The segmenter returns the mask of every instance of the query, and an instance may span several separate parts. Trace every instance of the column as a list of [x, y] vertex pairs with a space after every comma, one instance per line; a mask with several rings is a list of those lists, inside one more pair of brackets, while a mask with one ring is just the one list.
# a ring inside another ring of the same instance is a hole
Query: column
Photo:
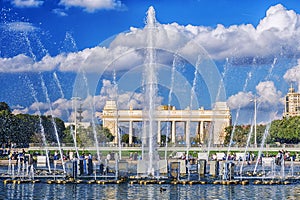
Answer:
[[116, 119], [114, 122], [114, 134], [115, 132], [114, 136], [115, 135], [114, 141], [117, 145], [119, 141], [119, 134], [118, 127], [118, 123]]
[[157, 140], [158, 144], [161, 144], [161, 121], [157, 121]]
[[199, 140], [200, 138], [200, 143], [202, 143], [203, 145], [204, 141], [204, 121], [200, 121], [200, 134], [199, 138], [200, 136]]
[[147, 126], [146, 122], [147, 124], [146, 120], [141, 121], [143, 122], [143, 127], [142, 125], [143, 129], [142, 138], [142, 142], [145, 146], [147, 142], [147, 138], [146, 133], [147, 129], [146, 126]]
[[174, 145], [176, 142], [176, 121], [172, 121], [171, 124], [172, 124], [171, 127], [171, 140]]
[[189, 147], [190, 145], [190, 121], [186, 121], [185, 124], [185, 136], [186, 146]]
[[131, 146], [133, 142], [133, 121], [130, 120], [129, 123], [129, 146]]

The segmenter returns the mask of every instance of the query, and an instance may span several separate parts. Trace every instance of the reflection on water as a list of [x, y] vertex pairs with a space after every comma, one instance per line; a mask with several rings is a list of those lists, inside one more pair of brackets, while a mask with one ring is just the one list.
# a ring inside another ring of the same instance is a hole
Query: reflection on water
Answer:
[[[122, 184], [120, 185], [108, 185], [86, 184], [48, 184], [44, 183], [32, 184], [6, 184], [0, 183], [0, 199], [124, 199], [131, 199], [135, 200], [140, 199], [157, 199], [161, 200], [166, 199], [239, 199], [264, 199], [300, 199], [300, 185], [249, 185], [245, 186], [239, 185], [137, 185]], [[165, 191], [160, 190], [161, 186]]]

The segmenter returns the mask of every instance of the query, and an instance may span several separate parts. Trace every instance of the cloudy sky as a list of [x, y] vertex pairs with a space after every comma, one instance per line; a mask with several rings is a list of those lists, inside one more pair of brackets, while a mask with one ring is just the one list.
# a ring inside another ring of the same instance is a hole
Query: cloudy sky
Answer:
[[[1, 8], [0, 21], [0, 91], [0, 100], [8, 103], [15, 113], [36, 113], [51, 114], [66, 120], [71, 119], [75, 102], [71, 97], [80, 97], [85, 120], [89, 119], [90, 109], [102, 110], [106, 100], [117, 99], [119, 108], [142, 108], [145, 97], [143, 92], [146, 79], [147, 56], [152, 44], [155, 50], [156, 75], [158, 84], [157, 101], [162, 104], [173, 104], [179, 109], [203, 107], [208, 110], [215, 101], [226, 101], [231, 109], [234, 123], [252, 123], [254, 107], [253, 99], [256, 98], [258, 103], [258, 122], [264, 123], [281, 117], [284, 109], [283, 98], [292, 84], [298, 92], [300, 88], [300, 16], [300, 4], [295, 1], [256, 1], [250, 0], [238, 1], [216, 0], [154, 1], [79, 0], [2, 0], [0, 4]], [[154, 29], [147, 25], [147, 11], [150, 6], [154, 6], [156, 19]], [[90, 104], [92, 98], [95, 104]]]

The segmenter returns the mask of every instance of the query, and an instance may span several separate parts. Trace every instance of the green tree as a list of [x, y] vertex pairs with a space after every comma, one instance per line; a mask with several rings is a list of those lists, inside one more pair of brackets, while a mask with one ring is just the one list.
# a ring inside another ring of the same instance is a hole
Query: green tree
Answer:
[[65, 127], [64, 123], [61, 119], [57, 118], [53, 118], [53, 120], [51, 116], [40, 116], [25, 114], [12, 114], [10, 109], [8, 105], [4, 102], [0, 102], [0, 143], [3, 144], [11, 145], [11, 143], [15, 143], [19, 146], [27, 146], [30, 142], [34, 142], [41, 141], [41, 137], [42, 129], [43, 127], [46, 138], [48, 142], [57, 142], [55, 131], [57, 131], [60, 141], [61, 141], [64, 136]]
[[[104, 129], [102, 125], [95, 125], [93, 128], [93, 125], [90, 125], [90, 126], [86, 128], [82, 126], [80, 125], [81, 124], [77, 125], [76, 135], [76, 139], [78, 146], [84, 147], [85, 146], [95, 146], [95, 140], [96, 142], [95, 135], [96, 132], [96, 135], [98, 143], [104, 143], [113, 141], [114, 137], [110, 132], [109, 129], [105, 128]], [[70, 127], [67, 127], [67, 133], [70, 132]], [[69, 133], [68, 136], [70, 140], [72, 135]], [[74, 129], [72, 130], [75, 130], [75, 127], [73, 127]]]
[[[121, 138], [121, 142], [124, 143], [129, 144], [129, 134], [123, 134]], [[138, 143], [139, 141], [137, 137], [136, 136], [132, 136], [132, 142], [134, 143]]]
[[[171, 140], [171, 139], [169, 136], [167, 141], [167, 136], [165, 135], [161, 135], [161, 143], [164, 143], [165, 145], [166, 141], [170, 142]], [[194, 141], [194, 139], [191, 140]]]
[[11, 139], [16, 143], [20, 145], [26, 146], [27, 145], [31, 142], [30, 140], [34, 134], [35, 133], [38, 131], [36, 124], [36, 120], [33, 116], [26, 114], [19, 114], [13, 116], [11, 121], [12, 135]]
[[129, 144], [129, 134], [123, 134], [121, 140], [122, 144], [123, 143]]
[[299, 115], [294, 117], [283, 118], [282, 120], [274, 120], [271, 125], [269, 132], [270, 132], [268, 139], [268, 142], [271, 143], [279, 142], [280, 143], [296, 144], [300, 142], [300, 119]]
[[0, 140], [1, 144], [11, 145], [13, 137], [12, 126], [11, 127], [12, 114], [7, 110], [4, 110], [0, 111]]
[[75, 126], [73, 125], [71, 125], [67, 127], [66, 128], [64, 132], [64, 136], [63, 141], [65, 143], [74, 143], [74, 139], [73, 136], [75, 128]]
[[6, 112], [11, 113], [11, 110], [7, 103], [3, 102], [0, 102], [0, 111], [8, 111]]
[[[254, 144], [254, 136], [255, 138], [254, 130], [254, 126], [252, 125], [237, 125], [235, 127], [231, 126], [226, 127], [225, 130], [225, 134], [226, 134], [224, 143], [225, 145], [229, 145], [230, 144], [231, 134], [233, 134], [232, 139], [232, 144], [230, 145], [246, 146], [249, 135], [251, 133], [250, 144], [247, 145]], [[257, 144], [260, 144], [262, 140], [263, 136], [266, 126], [264, 125], [258, 125], [256, 130], [257, 134], [256, 133]], [[251, 130], [251, 126], [252, 126], [252, 133]], [[234, 133], [233, 131], [234, 129]]]
[[[247, 141], [247, 137], [249, 133], [250, 127], [249, 125], [243, 126], [239, 125], [234, 127], [232, 126], [226, 127], [225, 130], [226, 134], [224, 144], [233, 146], [231, 145], [245, 146]], [[233, 134], [232, 136], [230, 135]]]
[[46, 139], [48, 142], [52, 142], [57, 143], [57, 139], [56, 134], [57, 131], [58, 138], [61, 142], [64, 136], [64, 132], [65, 128], [64, 122], [61, 119], [57, 118], [53, 118], [52, 120], [52, 116], [41, 116], [42, 122], [42, 126], [43, 126], [46, 138]]
[[106, 138], [108, 142], [112, 142], [114, 139], [114, 137], [108, 128], [104, 127], [101, 125], [100, 124], [100, 129], [102, 132], [104, 136], [104, 138]]

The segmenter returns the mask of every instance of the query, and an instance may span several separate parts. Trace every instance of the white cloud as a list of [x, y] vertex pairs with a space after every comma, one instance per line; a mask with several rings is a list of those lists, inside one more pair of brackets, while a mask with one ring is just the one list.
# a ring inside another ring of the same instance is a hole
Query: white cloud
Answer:
[[35, 71], [50, 71], [57, 67], [62, 59], [61, 55], [54, 57], [47, 55], [40, 60], [41, 61], [36, 62], [31, 58], [23, 54], [20, 54], [16, 56], [11, 58], [0, 58], [0, 72], [14, 72]]
[[49, 108], [50, 105], [47, 103], [39, 102], [35, 102], [28, 108], [32, 111], [37, 111], [41, 110], [39, 111], [44, 110], [49, 110], [50, 106]]
[[258, 32], [270, 31], [275, 32], [273, 33], [280, 32], [281, 36], [287, 38], [293, 36], [293, 32], [296, 31], [297, 27], [299, 27], [299, 15], [298, 15], [292, 10], [287, 10], [283, 5], [279, 4], [269, 8], [266, 13], [266, 17], [262, 19], [257, 27]]
[[[60, 61], [59, 65], [59, 69], [62, 71], [78, 71], [79, 68], [83, 69], [88, 72], [99, 72], [103, 71], [112, 64], [117, 70], [121, 70], [128, 69], [131, 67], [136, 65], [136, 63], [141, 61], [141, 55], [140, 55], [132, 49], [125, 47], [119, 46], [115, 48], [110, 48], [101, 47], [97, 46], [97, 47], [85, 49], [81, 51], [75, 53], [71, 53], [64, 55], [60, 55], [56, 58], [51, 61], [55, 60]], [[121, 58], [119, 57], [126, 53], [126, 52], [130, 52]], [[52, 65], [54, 64], [49, 63]]]
[[29, 112], [28, 108], [22, 108], [24, 109], [20, 108], [14, 108], [12, 112], [12, 113], [16, 115], [17, 114], [25, 114]]
[[275, 86], [273, 81], [266, 81], [264, 82], [260, 82], [256, 87], [256, 89], [258, 97], [258, 102], [263, 105], [261, 106], [266, 106], [267, 108], [271, 107], [275, 108], [279, 105], [281, 104], [281, 100], [282, 94], [279, 90], [278, 92]]
[[[252, 116], [249, 117], [249, 109], [253, 111], [254, 101], [256, 97], [257, 113], [257, 123], [267, 123], [273, 120], [278, 119], [282, 117], [281, 111], [283, 110], [284, 98], [281, 92], [276, 89], [274, 82], [270, 81], [266, 81], [264, 82], [260, 82], [256, 87], [256, 92], [255, 96], [252, 92], [240, 92], [236, 94], [229, 97], [227, 103], [230, 109], [239, 112], [242, 110], [247, 110], [247, 112], [241, 113], [243, 119], [236, 119], [239, 120], [244, 120], [248, 119], [252, 120]], [[252, 122], [246, 121], [241, 122], [244, 123], [250, 123]], [[247, 113], [245, 117], [243, 113]]]
[[274, 110], [279, 106], [283, 104], [282, 97], [282, 93], [275, 88], [274, 82], [270, 81], [266, 81], [264, 82], [260, 82], [256, 87], [256, 95], [255, 95], [251, 92], [240, 92], [237, 94], [233, 95], [229, 97], [227, 102], [230, 109], [236, 109], [246, 107], [250, 104], [253, 104], [253, 101], [255, 97], [257, 99], [257, 103], [260, 107], [269, 109]]
[[250, 92], [240, 92], [237, 94], [233, 95], [228, 98], [227, 103], [231, 110], [232, 109], [237, 109], [248, 106], [254, 98], [254, 95]]
[[106, 9], [115, 9], [120, 8], [123, 6], [121, 2], [122, 1], [114, 0], [61, 0], [60, 3], [60, 4], [65, 6], [68, 7], [79, 7], [84, 8], [85, 11], [89, 12], [93, 12], [97, 10]]
[[45, 1], [39, 0], [13, 0], [12, 3], [14, 6], [19, 7], [37, 7], [41, 6], [44, 2]]
[[280, 4], [270, 7], [266, 13], [266, 15], [259, 23], [256, 27], [250, 24], [238, 25], [233, 25], [227, 28], [222, 25], [219, 25], [214, 29], [203, 28], [197, 31], [193, 27], [193, 32], [198, 34], [194, 37], [214, 58], [239, 57], [265, 57], [283, 54], [291, 54], [298, 53], [298, 49], [294, 45], [300, 43], [294, 39], [300, 36], [300, 26], [299, 15], [292, 10], [288, 10]]
[[[125, 92], [116, 91], [116, 87], [108, 80], [103, 80], [102, 85], [103, 85], [100, 92], [100, 95], [95, 97], [95, 102], [97, 106], [95, 106], [101, 110], [104, 106], [104, 105], [107, 100], [113, 100], [117, 99], [118, 103], [118, 107], [121, 109], [129, 109], [131, 105], [134, 109], [143, 109], [144, 95], [140, 93], [127, 91]], [[159, 96], [157, 101], [161, 101], [163, 99]]]
[[[188, 25], [184, 26], [176, 23], [168, 24], [158, 24], [154, 37], [155, 47], [159, 49], [172, 50], [173, 54], [178, 52], [188, 57], [197, 57], [199, 54], [199, 48], [194, 47], [198, 45], [203, 46], [212, 58], [217, 59], [233, 58], [272, 57], [283, 54], [294, 55], [299, 55], [300, 41], [296, 38], [300, 38], [300, 15], [292, 10], [288, 10], [280, 4], [269, 8], [264, 18], [262, 18], [257, 26], [249, 24], [235, 25], [227, 27], [220, 24], [215, 28], [209, 27]], [[111, 66], [120, 71], [129, 70], [133, 67], [143, 63], [144, 55], [141, 49], [148, 47], [147, 40], [147, 35], [150, 31], [146, 28], [136, 28], [132, 27], [128, 33], [121, 33], [114, 38], [108, 47], [97, 46], [92, 48], [87, 48], [77, 52], [65, 53], [54, 56], [47, 55], [40, 60], [35, 62], [32, 58], [22, 54], [11, 58], [0, 58], [0, 72], [7, 72], [38, 71], [46, 71], [57, 69], [64, 71], [73, 71], [77, 72], [80, 67], [87, 72], [102, 72]], [[270, 115], [274, 116], [278, 116], [275, 110], [282, 106], [282, 93], [277, 90], [273, 82], [269, 81], [259, 83], [256, 87], [256, 94], [260, 108], [265, 109], [270, 108]], [[90, 12], [100, 9], [111, 9], [116, 6], [109, 7], [117, 1], [107, 1], [105, 5], [102, 1], [62, 0], [61, 4], [67, 7], [79, 6], [84, 8]], [[240, 92], [228, 98], [228, 104], [231, 109], [245, 108], [253, 103], [254, 94], [251, 92]], [[118, 95], [120, 108], [128, 109], [130, 105], [136, 108], [142, 108], [143, 94], [126, 92]], [[115, 98], [114, 87], [110, 81], [104, 80], [100, 95], [94, 96], [96, 110], [102, 110], [106, 100]], [[297, 82], [300, 92], [300, 59], [298, 65], [288, 70], [284, 76], [284, 79], [289, 82]], [[73, 116], [71, 102], [60, 100], [60, 107], [53, 103], [53, 112], [58, 118], [67, 114], [62, 110], [67, 108]], [[12, 23], [8, 25], [12, 31], [31, 31], [36, 28], [29, 23]], [[49, 112], [49, 107], [43, 103], [34, 103], [27, 109], [16, 109], [15, 112], [37, 112], [37, 106], [46, 112]], [[88, 111], [90, 98], [82, 100], [83, 104]], [[90, 119], [89, 112], [83, 112], [85, 119]]]
[[284, 76], [284, 79], [288, 82], [293, 82], [297, 84], [298, 86], [298, 92], [300, 92], [300, 58], [297, 65], [288, 70], [287, 71]]
[[64, 17], [69, 15], [63, 10], [61, 9], [53, 9], [52, 12], [57, 15], [60, 16]]
[[6, 24], [2, 26], [7, 30], [15, 33], [16, 32], [33, 32], [37, 30], [38, 28], [34, 26], [34, 25], [28, 22], [9, 22], [11, 23], [6, 23]]
[[3, 72], [14, 72], [25, 71], [29, 71], [31, 70], [34, 63], [33, 59], [30, 58], [22, 54], [20, 54], [16, 56], [11, 58], [0, 58], [0, 71]]
[[[91, 111], [93, 106], [94, 111], [102, 111], [107, 100], [118, 99], [118, 109], [127, 109], [131, 106], [135, 109], [143, 109], [144, 95], [140, 93], [130, 92], [119, 92], [117, 97], [110, 93], [115, 89], [113, 84], [108, 80], [103, 80], [103, 86], [99, 95], [95, 95], [94, 97], [90, 96], [77, 102], [70, 100], [60, 98], [50, 104], [46, 102], [35, 102], [28, 107], [23, 107], [19, 105], [13, 108], [13, 113], [15, 114], [24, 113], [33, 114], [52, 115], [67, 121], [74, 121], [74, 115], [75, 105], [77, 109], [81, 106], [83, 111], [82, 116], [84, 121], [90, 122], [92, 120]], [[158, 101], [162, 101], [162, 98], [158, 96]]]
[[[279, 55], [299, 55], [300, 41], [295, 38], [300, 38], [300, 21], [299, 15], [292, 10], [288, 10], [279, 4], [269, 8], [265, 16], [256, 27], [250, 24], [234, 25], [227, 27], [219, 25], [215, 28], [189, 25], [183, 26], [176, 23], [168, 24], [158, 24], [154, 36], [154, 42], [156, 48], [169, 51], [183, 55], [186, 59], [194, 59], [201, 54], [205, 54], [202, 47], [206, 50], [211, 58], [218, 59], [232, 58], [235, 64], [243, 64], [243, 62], [253, 61], [253, 59], [238, 59], [241, 58], [262, 58], [275, 57]], [[84, 49], [78, 52], [66, 53], [51, 57], [48, 55], [42, 62], [38, 61], [34, 64], [21, 66], [13, 63], [14, 59], [10, 63], [13, 67], [7, 66], [6, 71], [19, 71], [26, 70], [38, 69], [42, 71], [57, 68], [63, 71], [78, 71], [78, 67], [84, 69], [88, 72], [101, 72], [111, 64], [113, 63], [115, 70], [127, 70], [134, 66], [143, 63], [144, 56], [142, 52], [138, 50], [148, 47], [147, 40], [148, 28], [141, 29], [132, 27], [128, 33], [121, 33], [114, 38], [109, 47], [102, 47], [98, 46]], [[17, 30], [32, 30], [34, 27], [29, 23], [10, 24], [12, 29]], [[61, 1], [67, 5], [86, 5], [95, 6], [99, 4], [86, 1]], [[163, 58], [162, 62], [168, 63], [172, 58]], [[14, 67], [19, 66], [19, 70]], [[158, 58], [161, 55], [157, 54]]]

